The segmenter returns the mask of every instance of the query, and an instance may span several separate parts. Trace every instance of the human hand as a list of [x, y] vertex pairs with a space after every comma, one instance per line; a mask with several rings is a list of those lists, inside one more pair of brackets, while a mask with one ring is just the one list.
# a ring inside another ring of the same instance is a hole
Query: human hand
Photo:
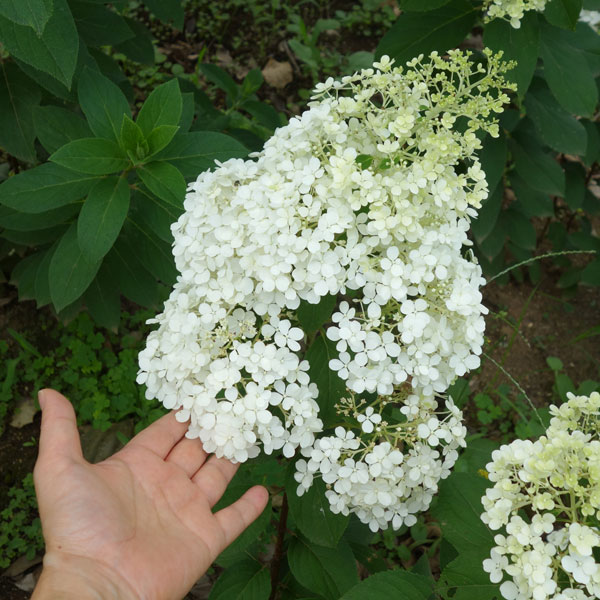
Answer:
[[265, 487], [256, 486], [247, 491], [238, 501], [214, 514], [211, 509], [220, 498], [237, 469], [230, 461], [206, 455], [200, 441], [183, 437], [188, 425], [177, 422], [173, 413], [166, 415], [135, 436], [124, 448], [103, 462], [93, 465], [83, 458], [73, 407], [65, 397], [53, 390], [43, 390], [40, 394], [42, 420], [38, 457], [34, 470], [34, 479], [46, 549], [42, 574], [32, 598], [36, 600], [71, 598], [178, 599], [183, 597], [211, 564], [220, 552], [260, 515], [269, 500]]

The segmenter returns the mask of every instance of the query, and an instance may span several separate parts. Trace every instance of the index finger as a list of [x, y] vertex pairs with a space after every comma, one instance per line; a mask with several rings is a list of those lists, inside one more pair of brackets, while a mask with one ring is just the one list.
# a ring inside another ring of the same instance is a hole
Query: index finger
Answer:
[[162, 417], [137, 434], [128, 444], [144, 447], [164, 459], [175, 445], [182, 439], [188, 427], [187, 422], [181, 423], [175, 417], [174, 411]]

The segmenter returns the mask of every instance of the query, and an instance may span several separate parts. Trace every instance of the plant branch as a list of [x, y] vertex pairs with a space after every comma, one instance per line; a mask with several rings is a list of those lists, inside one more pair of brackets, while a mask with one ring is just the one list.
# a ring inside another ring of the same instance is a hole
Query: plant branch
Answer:
[[276, 595], [282, 556], [283, 554], [283, 544], [287, 525], [288, 507], [287, 494], [284, 493], [279, 519], [276, 544], [273, 558], [271, 564], [271, 593], [268, 600], [275, 600]]

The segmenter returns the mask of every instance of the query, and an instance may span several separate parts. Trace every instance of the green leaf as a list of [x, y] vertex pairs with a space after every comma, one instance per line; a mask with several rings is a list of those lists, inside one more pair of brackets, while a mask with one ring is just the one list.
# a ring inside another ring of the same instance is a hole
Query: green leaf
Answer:
[[247, 100], [240, 106], [258, 121], [262, 125], [268, 129], [273, 131], [282, 125], [280, 115], [272, 106], [258, 101]]
[[583, 116], [592, 116], [598, 102], [598, 90], [593, 76], [583, 53], [577, 46], [577, 34], [559, 29], [546, 24], [542, 29], [542, 38], [541, 53], [544, 63], [544, 74], [547, 82], [554, 96], [563, 107], [572, 114]]
[[153, 39], [152, 35], [146, 26], [141, 22], [135, 19], [125, 18], [125, 22], [135, 36], [115, 45], [115, 50], [126, 55], [129, 59], [142, 64], [153, 66], [155, 61], [154, 48], [152, 41]]
[[142, 306], [153, 308], [158, 301], [158, 288], [156, 280], [145, 268], [137, 256], [137, 249], [121, 236], [104, 260], [110, 270], [113, 281], [118, 281], [122, 293], [130, 300]]
[[519, 29], [513, 28], [510, 23], [502, 19], [495, 19], [485, 25], [483, 37], [484, 45], [497, 52], [501, 49], [504, 53], [503, 60], [513, 60], [517, 62], [516, 66], [506, 74], [507, 80], [518, 84], [517, 93], [520, 98], [524, 97], [533, 76], [539, 55], [539, 23], [538, 16], [535, 11], [528, 11], [521, 20], [521, 25]]
[[199, 71], [203, 74], [205, 78], [227, 94], [231, 102], [235, 101], [238, 97], [240, 93], [240, 89], [232, 78], [228, 75], [226, 71], [215, 65], [207, 63], [202, 63], [198, 65]]
[[166, 242], [171, 246], [173, 242], [173, 236], [171, 232], [171, 224], [177, 220], [183, 211], [183, 207], [175, 208], [161, 200], [155, 196], [147, 195], [137, 192], [134, 196], [136, 204], [140, 204], [140, 210], [136, 211], [136, 219], [161, 239]]
[[10, 178], [0, 185], [0, 203], [19, 211], [31, 213], [39, 213], [66, 205], [80, 199], [87, 194], [98, 178], [93, 176], [82, 174], [53, 163], [46, 163]]
[[580, 164], [572, 162], [570, 162], [565, 165], [566, 178], [565, 201], [572, 210], [576, 210], [583, 207], [586, 189], [586, 172]]
[[355, 559], [349, 546], [346, 542], [342, 542], [335, 548], [327, 548], [312, 544], [301, 537], [291, 539], [287, 554], [288, 561], [292, 574], [304, 587], [322, 596], [328, 600], [336, 600], [358, 582], [358, 577]]
[[61, 207], [34, 214], [30, 213], [21, 212], [5, 206], [0, 206], [0, 227], [13, 230], [22, 231], [33, 231], [50, 227], [60, 224], [72, 217], [80, 211], [80, 203], [71, 203]]
[[545, 7], [544, 15], [550, 24], [566, 29], [575, 30], [582, 7], [582, 0], [550, 0]]
[[154, 129], [162, 125], [168, 125], [175, 126], [178, 124], [182, 110], [182, 97], [177, 79], [173, 79], [168, 82], [161, 85], [154, 89], [145, 101], [141, 108], [136, 120], [137, 123], [146, 137], [148, 137]]
[[377, 573], [364, 580], [343, 595], [339, 600], [382, 600], [386, 598], [402, 600], [428, 600], [432, 593], [432, 581], [426, 577], [397, 568], [393, 570]]
[[54, 6], [53, 11], [45, 26], [42, 34], [38, 35], [33, 28], [15, 23], [0, 15], [0, 38], [3, 44], [10, 54], [37, 69], [49, 74], [70, 89], [77, 62], [77, 58], [79, 47], [79, 37], [66, 0], [54, 0]]
[[430, 11], [439, 8], [443, 5], [448, 4], [449, 0], [400, 0], [400, 9], [408, 11], [415, 11], [419, 12], [424, 11]]
[[119, 143], [122, 149], [125, 150], [133, 163], [136, 163], [143, 160], [149, 154], [149, 146], [139, 126], [128, 116], [124, 114], [119, 139]]
[[554, 208], [552, 200], [547, 194], [533, 189], [518, 175], [515, 174], [511, 176], [511, 186], [518, 200], [510, 205], [513, 208], [529, 218], [534, 217], [550, 217], [554, 216]]
[[148, 135], [147, 139], [149, 147], [149, 151], [150, 155], [154, 155], [167, 146], [171, 141], [179, 129], [179, 126], [171, 125], [161, 125], [152, 130], [152, 132]]
[[186, 188], [185, 181], [179, 170], [169, 163], [154, 161], [139, 168], [137, 171], [142, 181], [150, 191], [161, 199], [177, 209], [182, 209]]
[[74, 223], [62, 237], [52, 258], [49, 269], [50, 291], [52, 302], [57, 312], [74, 302], [84, 293], [96, 275], [100, 266], [100, 262], [89, 261], [78, 245], [77, 236], [77, 227]]
[[155, 157], [156, 160], [167, 161], [179, 169], [186, 179], [195, 178], [203, 171], [215, 167], [215, 160], [225, 161], [231, 158], [245, 158], [249, 151], [236, 140], [222, 133], [203, 131], [201, 132], [193, 132], [176, 135], [170, 144]]
[[58, 238], [62, 236], [66, 230], [66, 226], [59, 225], [51, 227], [27, 231], [12, 231], [7, 229], [2, 232], [2, 237], [18, 245], [38, 247], [49, 243], [53, 243]]
[[482, 476], [472, 474], [455, 472], [447, 479], [441, 483], [437, 502], [430, 511], [439, 522], [445, 537], [459, 552], [468, 551], [475, 548], [482, 553], [487, 554], [494, 543], [492, 531], [481, 520], [480, 516], [483, 511], [481, 500], [490, 482]]
[[36, 303], [38, 308], [51, 304], [49, 269], [51, 261], [55, 251], [59, 243], [58, 239], [46, 252], [38, 267], [34, 284], [35, 290], [35, 295]]
[[346, 392], [346, 386], [343, 380], [333, 371], [329, 367], [329, 361], [338, 356], [334, 343], [327, 339], [324, 335], [320, 333], [307, 350], [305, 358], [309, 363], [309, 375], [312, 382], [316, 383], [320, 394], [317, 399], [320, 409], [320, 417], [327, 428], [337, 417], [334, 406]]
[[520, 138], [519, 143], [513, 138], [510, 149], [514, 159], [516, 171], [527, 183], [531, 187], [536, 190], [552, 195], [563, 196], [565, 188], [565, 179], [564, 172], [552, 156], [543, 152], [539, 147]]
[[325, 496], [326, 487], [320, 478], [315, 480], [310, 488], [302, 496], [298, 496], [296, 492], [298, 485], [294, 478], [295, 465], [291, 465], [288, 470], [286, 488], [290, 512], [299, 531], [313, 543], [330, 548], [336, 547], [348, 525], [349, 517], [339, 514], [335, 514], [331, 511], [329, 502]]
[[159, 19], [165, 23], [172, 23], [175, 28], [181, 30], [183, 29], [184, 19], [184, 12], [180, 0], [143, 0], [143, 2], [148, 9]]
[[583, 118], [580, 122], [582, 123], [586, 130], [587, 136], [587, 142], [585, 154], [583, 158], [585, 165], [589, 167], [600, 158], [600, 134], [598, 130], [598, 123]]
[[583, 125], [557, 103], [550, 91], [541, 80], [535, 80], [529, 92], [525, 98], [525, 105], [527, 109], [527, 114], [533, 122], [541, 140], [550, 147], [558, 152], [579, 155], [585, 154], [587, 143], [587, 134]]
[[[483, 553], [477, 550], [464, 550], [452, 561], [447, 565], [441, 574], [437, 589], [444, 598], [451, 598], [455, 600], [498, 600], [502, 597], [499, 591], [499, 584], [490, 583], [489, 574], [483, 570], [482, 564], [483, 560], [489, 557], [489, 552]], [[446, 595], [449, 590], [453, 590], [452, 596]]]
[[35, 284], [38, 268], [44, 258], [46, 251], [44, 250], [33, 254], [29, 255], [18, 263], [11, 273], [11, 283], [17, 284], [19, 292], [19, 301], [35, 298]]
[[389, 31], [384, 36], [377, 47], [375, 55], [377, 59], [386, 54], [395, 59], [400, 66], [421, 53], [427, 55], [435, 50], [443, 52], [458, 45], [471, 30], [478, 12], [468, 0], [452, 0], [447, 4], [438, 9], [425, 13], [403, 13]]
[[109, 269], [103, 264], [98, 273], [83, 296], [84, 301], [94, 321], [101, 326], [110, 329], [115, 329], [119, 326], [121, 307], [119, 288], [115, 283]]
[[330, 320], [332, 313], [337, 301], [337, 297], [332, 295], [328, 295], [321, 298], [318, 304], [311, 304], [305, 301], [301, 301], [300, 305], [297, 310], [297, 316], [302, 328], [306, 333], [313, 333]]
[[493, 192], [500, 181], [504, 172], [506, 165], [508, 151], [506, 137], [502, 130], [497, 138], [487, 135], [483, 141], [482, 148], [479, 152], [479, 157], [483, 171], [485, 172], [489, 191]]
[[92, 132], [86, 122], [81, 116], [74, 112], [57, 106], [50, 105], [36, 107], [33, 112], [35, 128], [37, 136], [44, 147], [50, 154], [69, 142], [74, 140], [92, 136]]
[[82, 38], [88, 46], [97, 47], [108, 45], [114, 46], [131, 38], [135, 35], [123, 18], [113, 10], [100, 4], [74, 0], [70, 0], [70, 5], [77, 28]]
[[79, 102], [90, 127], [96, 136], [109, 139], [118, 140], [124, 115], [132, 117], [127, 100], [120, 88], [99, 72], [84, 67], [79, 79], [78, 88]]
[[20, 71], [13, 63], [1, 63], [0, 68], [0, 145], [10, 154], [26, 162], [32, 163], [37, 161], [34, 145], [36, 134], [33, 121], [33, 111], [40, 102], [42, 94], [40, 88]]
[[129, 210], [130, 198], [130, 190], [126, 178], [114, 176], [102, 179], [93, 187], [83, 205], [77, 221], [77, 233], [79, 245], [89, 262], [96, 262], [100, 260], [108, 253], [118, 236]]
[[110, 174], [123, 170], [129, 165], [129, 161], [117, 143], [109, 139], [97, 138], [82, 138], [68, 143], [55, 152], [49, 157], [50, 161], [65, 167], [79, 172], [98, 175]]
[[144, 266], [156, 279], [161, 281], [166, 285], [170, 287], [175, 283], [177, 275], [174, 260], [171, 249], [171, 245], [163, 241], [144, 225], [143, 221], [139, 221], [135, 219], [129, 218], [122, 232], [135, 247], [138, 253], [138, 258]]
[[249, 560], [245, 560], [234, 565], [224, 571], [216, 582], [212, 588], [208, 597], [209, 600], [268, 600], [271, 590], [269, 571], [257, 561]]
[[53, 4], [52, 0], [3, 0], [0, 4], [0, 14], [15, 23], [28, 27], [32, 27], [38, 35], [42, 34], [47, 23], [53, 12]]
[[512, 209], [508, 209], [505, 213], [505, 220], [503, 221], [508, 234], [509, 240], [521, 248], [532, 250], [536, 248], [536, 234], [534, 226], [528, 218], [521, 213]]
[[476, 240], [479, 243], [485, 239], [493, 230], [501, 210], [503, 198], [504, 186], [497, 186], [494, 192], [487, 199], [482, 202], [482, 206], [479, 210], [476, 218], [471, 223], [471, 229]]

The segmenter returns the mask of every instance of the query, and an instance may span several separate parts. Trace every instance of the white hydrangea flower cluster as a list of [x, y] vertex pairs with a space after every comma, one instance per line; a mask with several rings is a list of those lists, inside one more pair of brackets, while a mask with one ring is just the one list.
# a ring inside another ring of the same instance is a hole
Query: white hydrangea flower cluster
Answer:
[[506, 574], [510, 577], [499, 586], [505, 600], [582, 600], [600, 597], [600, 529], [597, 524], [600, 517], [600, 393], [594, 392], [588, 397], [568, 394], [568, 401], [559, 407], [550, 407], [553, 417], [545, 435], [534, 441], [518, 440], [495, 451], [487, 468], [493, 487], [488, 489], [482, 501], [485, 509], [481, 519], [493, 530], [505, 528], [506, 534], [495, 535], [496, 546], [482, 565], [493, 583], [500, 583]]
[[[503, 74], [510, 65], [486, 50], [487, 66], [472, 64], [469, 52], [451, 51], [446, 61], [436, 53], [410, 61], [406, 69], [394, 67], [388, 56], [356, 75], [319, 84], [307, 111], [278, 130], [253, 160], [231, 159], [191, 183], [184, 205], [185, 211], [173, 228], [175, 262], [180, 275], [162, 313], [151, 321], [159, 326], [149, 337], [140, 357], [139, 382], [147, 385], [146, 395], [177, 411], [177, 419], [191, 422], [186, 436], [200, 439], [207, 451], [238, 461], [281, 450], [287, 458], [300, 451], [307, 459], [301, 492], [317, 473], [329, 482], [332, 510], [355, 512], [373, 527], [396, 526], [427, 506], [439, 480], [446, 475], [464, 438], [459, 412], [450, 402], [447, 416], [438, 415], [434, 394], [444, 392], [455, 377], [479, 365], [486, 310], [481, 303], [481, 270], [471, 255], [463, 256], [469, 222], [489, 190], [475, 153], [481, 146], [475, 132], [482, 129], [497, 136], [498, 127], [493, 117], [508, 99]], [[349, 425], [317, 441], [324, 424], [319, 417], [319, 390], [310, 380], [302, 353], [309, 344], [296, 313], [301, 301], [316, 305], [326, 296], [336, 296], [336, 307], [326, 334], [340, 354], [327, 365], [347, 382], [355, 411], [339, 406]], [[384, 408], [396, 402], [406, 423], [389, 424]], [[348, 488], [347, 460], [355, 460], [358, 477]], [[319, 455], [329, 444], [340, 451], [324, 455], [332, 466], [331, 475]], [[380, 394], [368, 407], [360, 395]]]
[[[328, 486], [326, 493], [332, 512], [347, 515], [352, 512], [374, 532], [391, 526], [396, 530], [404, 524], [411, 526], [416, 522], [415, 514], [427, 509], [438, 488], [439, 481], [448, 476], [458, 456], [457, 448], [465, 445], [466, 429], [462, 423], [462, 414], [451, 399], [446, 400], [444, 411], [438, 411], [438, 401], [432, 396], [417, 396], [409, 386], [404, 386], [396, 395], [378, 398], [361, 412], [366, 400], [357, 401], [353, 395], [342, 400], [337, 412], [348, 417], [347, 422], [360, 432], [358, 438], [353, 431], [340, 426], [335, 429], [334, 435], [318, 438], [310, 451], [302, 451], [306, 458], [297, 461], [295, 477], [300, 496], [312, 485], [314, 476], [319, 475]], [[389, 424], [382, 414], [386, 406], [401, 406], [402, 419]]]
[[600, 11], [589, 10], [585, 10], [581, 10], [579, 17], [579, 21], [586, 23], [593, 29], [597, 32], [600, 24]]
[[544, 11], [547, 0], [484, 0], [484, 6], [483, 8], [486, 13], [485, 20], [490, 21], [496, 18], [500, 18], [509, 21], [512, 27], [518, 29], [521, 24], [520, 22], [523, 17], [525, 12], [532, 10], [540, 12]]

